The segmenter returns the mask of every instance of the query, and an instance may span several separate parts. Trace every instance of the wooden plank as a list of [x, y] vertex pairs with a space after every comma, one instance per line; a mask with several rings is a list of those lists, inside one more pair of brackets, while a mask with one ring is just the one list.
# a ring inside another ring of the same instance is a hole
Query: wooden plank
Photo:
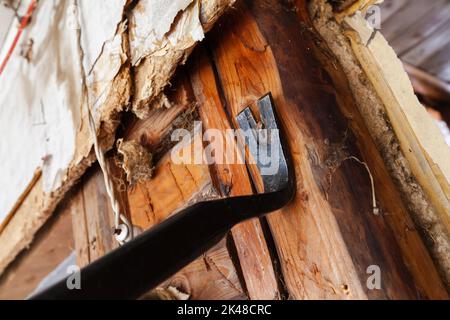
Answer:
[[379, 5], [381, 8], [381, 15], [382, 23], [386, 22], [387, 21], [392, 17], [396, 17], [396, 14], [400, 11], [401, 11], [404, 6], [408, 3], [410, 3], [410, 0], [385, 0]]
[[107, 253], [118, 247], [118, 245], [113, 236], [113, 214], [104, 184], [103, 175], [100, 170], [92, 170], [85, 178], [85, 182], [83, 186], [83, 196], [87, 230], [89, 249], [89, 254], [90, 262], [93, 262]]
[[87, 223], [86, 216], [82, 186], [77, 186], [76, 191], [74, 191], [70, 201], [70, 205], [69, 208], [71, 212], [72, 218], [72, 225], [75, 249], [77, 261], [77, 266], [84, 267], [91, 262], [90, 255]]
[[17, 258], [6, 270], [0, 279], [0, 299], [25, 299], [36, 287], [40, 282], [46, 276], [72, 253], [73, 249], [73, 243], [71, 217], [71, 211], [68, 206], [68, 202], [63, 202], [49, 221], [36, 235], [35, 240], [32, 245]]
[[[159, 223], [184, 206], [200, 192], [207, 192], [212, 186], [208, 165], [182, 164], [176, 164], [172, 162], [171, 155], [169, 152], [156, 166], [152, 179], [144, 182], [139, 182], [134, 186], [128, 187], [128, 200], [130, 204], [130, 213], [133, 225], [145, 230]], [[194, 145], [188, 145], [184, 150], [190, 149]]]
[[[159, 162], [155, 170], [154, 177], [149, 181], [138, 183], [135, 187], [129, 188], [128, 198], [130, 205], [130, 213], [133, 225], [145, 230], [164, 220], [177, 211], [190, 203], [198, 201], [206, 201], [210, 196], [218, 197], [212, 186], [208, 165], [173, 164], [169, 153]], [[188, 294], [191, 299], [246, 299], [245, 294], [240, 283], [225, 242], [223, 241], [203, 256], [186, 267], [169, 280], [161, 284], [160, 288], [174, 287], [184, 293]]]
[[[256, 2], [246, 1], [214, 31], [211, 46], [230, 114], [234, 117], [245, 107], [267, 92], [272, 92], [286, 132], [295, 164], [298, 190], [296, 199], [291, 205], [268, 217], [283, 271], [284, 281], [292, 299], [316, 298], [391, 298], [414, 298], [447, 296], [418, 233], [414, 229], [409, 236], [414, 242], [405, 241], [405, 229], [411, 221], [396, 189], [373, 144], [369, 149], [361, 147], [372, 142], [368, 131], [354, 132], [350, 127], [353, 117], [345, 118], [339, 109], [354, 102], [349, 90], [341, 87], [347, 82], [335, 68], [323, 69], [323, 65], [330, 64], [330, 57], [318, 46], [317, 36], [309, 34], [307, 27], [309, 22], [305, 1], [297, 1], [297, 8], [274, 1]], [[376, 189], [381, 215], [373, 215], [371, 186], [367, 170], [358, 161], [348, 161], [348, 155], [367, 161], [372, 174], [376, 173]], [[383, 271], [383, 284], [381, 290], [369, 290], [366, 286], [367, 275], [366, 270], [370, 265], [378, 265]], [[388, 212], [399, 217], [392, 220], [388, 218]], [[350, 114], [359, 112], [355, 108]], [[291, 37], [298, 33], [301, 37]]]
[[[449, 28], [448, 23], [448, 17], [450, 14], [450, 2], [446, 1], [433, 2], [422, 0], [409, 1], [389, 0], [383, 2], [380, 6], [382, 10], [382, 26], [381, 31], [403, 61], [423, 70], [439, 78], [444, 81], [450, 82], [450, 72], [446, 66], [448, 59], [449, 45], [447, 29]], [[429, 9], [423, 8], [429, 5]]]
[[[329, 209], [322, 209], [318, 212], [313, 212], [324, 206], [315, 201], [316, 210], [305, 208], [310, 202], [304, 204], [302, 199], [322, 193], [316, 188], [311, 188], [303, 173], [301, 178], [298, 169], [308, 162], [298, 158], [308, 154], [297, 149], [303, 145], [304, 134], [296, 128], [294, 132], [287, 132], [297, 171], [299, 194], [293, 204], [280, 212], [272, 214], [268, 218], [280, 258], [285, 282], [291, 299], [320, 298], [344, 298], [345, 294], [339, 287], [345, 283], [350, 287], [354, 298], [360, 298], [364, 296], [349, 257], [339, 253], [339, 263], [330, 261], [335, 254], [331, 253], [346, 247], [333, 230], [335, 222]], [[228, 17], [220, 30], [215, 30], [212, 47], [219, 75], [226, 99], [228, 109], [233, 119], [243, 108], [252, 103], [267, 92], [272, 91], [278, 111], [285, 110], [281, 115], [285, 127], [295, 128], [302, 123], [297, 112], [284, 101], [276, 65], [270, 48], [253, 17], [255, 8], [249, 9], [242, 4], [232, 17]], [[329, 258], [317, 260], [311, 252], [320, 252]], [[305, 241], [308, 237], [317, 239], [310, 249]], [[335, 274], [330, 280], [330, 286], [326, 285], [321, 275], [327, 276]], [[277, 4], [264, 2], [267, 7], [271, 6], [283, 13]], [[332, 238], [321, 239], [321, 234], [327, 234]], [[321, 230], [315, 223], [316, 218], [320, 220]], [[278, 21], [286, 21], [284, 17], [278, 17]], [[291, 54], [298, 55], [288, 47]], [[335, 247], [331, 250], [331, 242]], [[289, 112], [288, 118], [285, 112]], [[291, 122], [290, 126], [285, 122]], [[346, 271], [341, 270], [345, 266]]]
[[234, 266], [232, 262], [224, 240], [203, 255], [202, 258], [198, 259], [182, 270], [172, 278], [161, 285], [162, 288], [173, 287], [180, 291], [189, 295], [190, 299], [201, 300], [246, 300], [247, 296], [244, 292], [241, 286]]
[[406, 62], [415, 66], [420, 66], [428, 60], [439, 51], [443, 47], [450, 43], [450, 20], [447, 20], [445, 24], [440, 27], [427, 38], [422, 41], [421, 43], [402, 55], [402, 61]]
[[[148, 118], [144, 120], [136, 120], [125, 132], [124, 139], [138, 141], [153, 153], [156, 163], [152, 179], [145, 181], [139, 181], [135, 184], [127, 187], [130, 216], [134, 225], [144, 230], [162, 221], [182, 207], [208, 184], [212, 184], [208, 166], [203, 164], [176, 164], [172, 161], [171, 150], [174, 143], [170, 141], [171, 132], [176, 126], [190, 130], [195, 117], [184, 119], [183, 112], [193, 112], [187, 109], [195, 105], [192, 95], [188, 91], [187, 77], [181, 76], [174, 79], [174, 89], [168, 92], [168, 98], [171, 108], [162, 108], [153, 110]], [[193, 146], [202, 148], [201, 136], [196, 135], [197, 143], [184, 147], [185, 152]]]
[[[440, 144], [439, 133], [432, 122], [428, 120], [426, 113], [419, 115], [423, 110], [413, 93], [410, 83], [392, 49], [387, 44], [381, 34], [376, 34], [370, 45], [362, 45], [370, 42], [371, 30], [360, 16], [356, 15], [352, 18], [361, 20], [361, 27], [365, 29], [358, 45], [364, 49], [370, 47], [373, 51], [372, 44], [383, 44], [374, 55], [379, 59], [375, 62], [367, 56], [363, 57], [355, 54], [360, 64], [364, 65], [364, 71], [358, 71], [348, 65], [348, 52], [352, 51], [340, 42], [337, 49], [333, 41], [343, 41], [340, 34], [332, 32], [326, 35], [326, 40], [345, 69], [346, 76], [351, 85], [352, 94], [341, 92], [342, 87], [338, 86], [341, 99], [346, 96], [355, 98], [357, 104], [353, 109], [359, 109], [365, 119], [358, 121], [362, 126], [366, 125], [377, 144], [371, 146], [368, 132], [359, 139], [359, 146], [372, 172], [383, 167], [381, 160], [378, 165], [371, 166], [370, 163], [377, 158], [375, 150], [378, 146], [379, 152], [383, 154], [385, 166], [390, 173], [391, 179], [385, 171], [386, 179], [380, 179], [381, 190], [377, 189], [378, 198], [386, 197], [384, 203], [386, 207], [386, 221], [401, 249], [401, 253], [422, 298], [424, 293], [431, 298], [442, 298], [446, 299], [448, 295], [445, 289], [444, 280], [438, 274], [437, 269], [430, 256], [430, 246], [425, 246], [418, 230], [410, 233], [413, 224], [410, 215], [417, 219], [417, 198], [423, 197], [418, 193], [409, 193], [407, 188], [411, 188], [411, 180], [418, 179], [419, 175], [416, 171], [405, 179], [404, 167], [399, 165], [403, 156], [399, 157], [394, 153], [399, 151], [397, 144], [393, 144], [392, 149], [393, 153], [385, 152], [391, 148], [387, 144], [392, 143], [390, 135], [386, 136], [384, 107], [390, 109], [396, 108], [395, 103], [400, 104], [404, 114], [409, 114], [409, 120], [402, 118], [396, 121], [388, 122], [388, 126], [400, 126], [411, 121], [411, 117], [416, 113], [416, 119], [421, 119], [426, 130], [435, 141], [429, 140], [427, 136], [416, 127], [416, 133], [420, 138], [423, 149], [416, 149], [411, 138], [404, 148], [404, 154], [420, 157], [427, 150], [429, 157], [434, 159], [436, 166], [445, 170], [445, 157], [439, 157], [439, 152], [430, 152], [434, 143]], [[369, 71], [377, 77], [387, 77], [389, 88], [385, 91], [378, 92], [361, 90], [361, 83], [371, 82], [371, 86], [379, 86], [376, 82], [377, 78], [362, 79]], [[338, 78], [334, 81], [335, 85], [344, 83], [338, 76], [343, 76], [342, 71], [337, 71], [335, 62], [327, 68], [331, 75]], [[349, 117], [352, 121], [354, 116], [359, 112], [345, 111], [345, 107], [351, 106], [350, 101], [346, 101], [340, 106]], [[392, 91], [396, 92], [397, 101], [390, 101], [386, 99]], [[392, 208], [393, 203], [400, 204], [402, 199], [406, 199], [400, 208]], [[380, 97], [385, 106], [380, 106], [373, 97]], [[441, 154], [446, 154], [448, 149], [442, 144]], [[434, 173], [428, 172], [428, 180], [435, 178]], [[401, 139], [401, 134], [392, 139]], [[352, 25], [346, 18], [346, 25]], [[355, 130], [356, 136], [361, 130]], [[372, 175], [376, 181], [378, 175]], [[345, 51], [344, 60], [341, 54]], [[352, 125], [359, 123], [351, 121]], [[422, 202], [418, 205], [421, 210]], [[379, 65], [383, 60], [383, 67]], [[391, 199], [394, 194], [396, 199]], [[406, 239], [405, 235], [411, 238]], [[328, 56], [323, 59], [328, 60]], [[370, 68], [366, 69], [369, 64]]]
[[450, 76], [449, 72], [450, 58], [450, 42], [443, 46], [435, 53], [429, 58], [420, 65], [419, 67], [424, 70], [427, 70], [427, 72], [447, 82], [447, 83], [450, 88]]
[[[232, 232], [248, 293], [251, 299], [280, 299], [280, 294], [275, 273], [273, 268], [270, 254], [267, 247], [261, 225], [257, 218], [253, 220], [236, 226]], [[212, 129], [219, 130], [225, 137], [227, 130], [232, 129], [220, 98], [213, 69], [204, 48], [199, 48], [192, 58], [189, 67], [190, 76], [194, 93], [199, 105], [199, 112], [205, 130]], [[216, 150], [216, 158], [214, 162], [214, 172], [217, 179], [216, 184], [223, 197], [227, 197], [252, 194], [252, 188], [245, 164], [236, 164], [229, 157], [224, 160], [219, 158], [220, 154], [227, 158], [227, 151], [238, 149], [234, 139], [224, 140], [221, 151]]]
[[387, 39], [392, 39], [403, 34], [417, 22], [418, 18], [424, 16], [434, 8], [438, 7], [442, 7], [448, 0], [436, 0], [432, 1], [422, 0], [417, 1], [408, 1], [407, 5], [403, 5], [399, 10], [392, 14], [390, 18], [382, 22], [382, 27], [381, 31]]
[[444, 81], [445, 81], [448, 83], [450, 83], [450, 62], [447, 62], [447, 63], [439, 67], [439, 69], [433, 70], [431, 72]]
[[[444, 25], [449, 20], [450, 12], [450, 2], [446, 2], [441, 5], [433, 6], [431, 10], [423, 14], [418, 15], [415, 22], [405, 30], [400, 33], [393, 35], [393, 37], [388, 38], [389, 43], [395, 50], [400, 57], [405, 53], [420, 44], [428, 38], [435, 36], [434, 32]], [[401, 19], [396, 23], [401, 24]]]

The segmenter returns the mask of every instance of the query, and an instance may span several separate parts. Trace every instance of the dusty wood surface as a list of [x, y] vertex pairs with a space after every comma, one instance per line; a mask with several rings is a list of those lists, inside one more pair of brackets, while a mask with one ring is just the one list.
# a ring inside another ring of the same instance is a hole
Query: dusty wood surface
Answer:
[[70, 209], [72, 213], [72, 220], [74, 232], [75, 243], [75, 247], [77, 254], [77, 265], [84, 266], [94, 261], [114, 249], [118, 247], [112, 235], [113, 225], [113, 213], [107, 196], [101, 171], [97, 167], [90, 170], [83, 178], [80, 183], [81, 186], [70, 201]]
[[[198, 300], [246, 300], [248, 298], [241, 285], [234, 266], [230, 258], [225, 239], [206, 253], [200, 258], [193, 262], [170, 279], [162, 284], [156, 291], [166, 288], [177, 288], [179, 291], [189, 295], [189, 299]], [[155, 290], [148, 295], [152, 298], [155, 298]], [[156, 295], [156, 298], [161, 298], [161, 296]]]
[[25, 251], [17, 258], [15, 262], [8, 267], [0, 279], [0, 299], [23, 299], [32, 293], [41, 280], [51, 272], [73, 252], [74, 248], [74, 243], [71, 216], [70, 204], [64, 202], [42, 230], [36, 236], [36, 241]]
[[[272, 262], [272, 258], [266, 243], [263, 239], [264, 233], [261, 223], [257, 218], [237, 226], [232, 230], [232, 234], [238, 255], [248, 294], [251, 299], [279, 299], [281, 296]], [[195, 97], [199, 106], [199, 111], [204, 131], [211, 129], [217, 129], [225, 136], [226, 130], [234, 128], [228, 119], [227, 113], [220, 99], [217, 83], [214, 74], [213, 64], [208, 57], [205, 49], [201, 48], [194, 55], [189, 66], [190, 77]], [[215, 150], [217, 158], [212, 168], [216, 187], [220, 192], [221, 196], [228, 197], [246, 195], [253, 193], [248, 173], [245, 164], [222, 163], [219, 158], [219, 154], [225, 154], [230, 150], [235, 150], [237, 143], [233, 140], [225, 140], [221, 151]], [[212, 137], [207, 137], [207, 141], [211, 142]]]
[[[169, 154], [162, 158], [156, 167], [153, 179], [143, 183], [139, 183], [128, 190], [128, 198], [131, 222], [141, 230], [146, 230], [161, 222], [177, 211], [191, 203], [217, 198], [217, 194], [213, 188], [208, 166], [200, 165], [180, 165], [172, 163]], [[238, 278], [237, 274], [230, 257], [225, 241], [222, 242], [210, 250], [197, 260], [185, 268], [176, 275], [161, 285], [160, 288], [173, 287], [180, 291], [189, 295], [191, 299], [242, 299], [246, 297]]]

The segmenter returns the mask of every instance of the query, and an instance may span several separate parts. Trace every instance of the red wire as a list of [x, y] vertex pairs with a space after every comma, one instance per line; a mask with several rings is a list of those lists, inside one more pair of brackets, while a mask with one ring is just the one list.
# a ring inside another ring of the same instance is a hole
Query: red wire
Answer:
[[35, 9], [37, 0], [32, 0], [32, 1], [29, 6], [26, 14], [21, 20], [20, 26], [18, 31], [11, 46], [8, 51], [7, 54], [0, 67], [0, 75], [2, 74], [12, 54], [16, 47], [23, 32], [23, 31], [28, 24], [34, 10]]

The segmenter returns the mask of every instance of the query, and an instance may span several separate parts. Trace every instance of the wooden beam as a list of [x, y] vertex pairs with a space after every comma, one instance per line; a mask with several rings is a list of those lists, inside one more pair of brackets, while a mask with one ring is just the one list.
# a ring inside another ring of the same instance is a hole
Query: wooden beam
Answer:
[[83, 194], [84, 208], [85, 212], [89, 250], [90, 263], [119, 247], [113, 236], [113, 230], [114, 226], [113, 221], [113, 212], [104, 185], [103, 175], [100, 170], [96, 170], [84, 177]]
[[74, 241], [74, 244], [78, 266], [83, 267], [87, 266], [91, 262], [90, 254], [90, 250], [88, 229], [86, 213], [84, 199], [83, 187], [82, 183], [80, 187], [79, 185], [74, 191], [70, 201], [70, 209], [72, 217], [72, 225]]
[[[252, 2], [245, 1], [221, 23], [221, 27], [213, 31], [210, 43], [228, 111], [233, 118], [244, 108], [269, 91], [272, 92], [285, 129], [296, 169], [298, 195], [291, 205], [268, 217], [280, 261], [287, 290], [292, 299], [318, 298], [378, 298], [393, 299], [397, 298], [446, 297], [446, 292], [418, 232], [414, 229], [405, 233], [405, 228], [413, 224], [394, 184], [358, 112], [342, 71], [333, 62], [333, 58], [320, 43], [320, 37], [313, 32], [305, 1], [296, 1], [296, 7], [275, 1]], [[383, 287], [379, 290], [368, 290], [366, 268], [377, 264], [383, 271]], [[371, 175], [375, 180], [375, 191], [380, 212], [374, 215], [371, 182]]]
[[[233, 238], [239, 258], [248, 293], [251, 299], [277, 299], [281, 298], [276, 275], [273, 267], [269, 250], [266, 243], [261, 225], [258, 218], [235, 227], [232, 231]], [[225, 138], [226, 130], [233, 129], [220, 98], [212, 64], [205, 49], [201, 47], [193, 56], [189, 65], [189, 72], [194, 93], [199, 106], [199, 112], [205, 130], [212, 129], [219, 130]], [[217, 188], [223, 197], [229, 197], [252, 194], [252, 188], [245, 164], [234, 164], [228, 156], [226, 163], [217, 157], [221, 154], [226, 155], [226, 151], [237, 150], [236, 142], [233, 138], [224, 142], [222, 151], [216, 150], [216, 158], [213, 167], [213, 171], [216, 177], [215, 181]]]

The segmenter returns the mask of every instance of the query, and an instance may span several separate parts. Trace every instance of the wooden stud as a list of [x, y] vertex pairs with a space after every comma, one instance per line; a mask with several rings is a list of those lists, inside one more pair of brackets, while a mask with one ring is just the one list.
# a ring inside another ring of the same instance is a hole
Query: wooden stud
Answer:
[[[248, 293], [251, 299], [280, 299], [280, 294], [275, 273], [273, 268], [270, 254], [265, 241], [261, 225], [257, 218], [237, 226], [232, 230], [232, 234], [239, 258]], [[226, 131], [232, 128], [220, 99], [212, 66], [203, 47], [199, 49], [192, 58], [192, 62], [189, 68], [193, 90], [199, 105], [199, 111], [205, 130], [216, 129], [226, 136]], [[213, 170], [217, 177], [218, 188], [224, 197], [228, 197], [252, 194], [252, 188], [245, 164], [221, 163], [221, 159], [217, 159]], [[222, 153], [225, 155], [227, 151], [236, 150], [235, 140], [231, 139], [224, 141]]]

